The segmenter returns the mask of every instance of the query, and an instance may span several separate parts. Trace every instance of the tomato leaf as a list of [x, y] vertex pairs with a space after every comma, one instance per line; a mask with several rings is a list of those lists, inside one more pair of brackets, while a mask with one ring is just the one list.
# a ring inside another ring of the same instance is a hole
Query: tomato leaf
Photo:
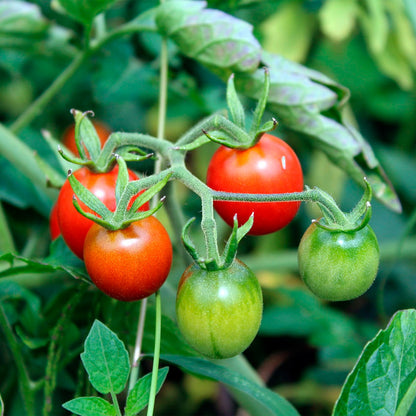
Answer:
[[[186, 357], [175, 355], [166, 355], [162, 354], [161, 359], [178, 366], [188, 372], [219, 381], [232, 389], [232, 392], [238, 395], [238, 399], [240, 399], [252, 416], [299, 416], [299, 414], [292, 405], [279, 395], [247, 378], [232, 368], [231, 361], [228, 360], [224, 366], [196, 357]], [[230, 364], [230, 368], [225, 367]]]
[[389, 415], [402, 416], [406, 415], [416, 395], [416, 309], [396, 312], [386, 329], [380, 331], [374, 339], [367, 344], [353, 370], [347, 378], [333, 412], [333, 416], [340, 416], [354, 414]]
[[233, 72], [243, 72], [255, 70], [259, 66], [261, 49], [257, 40], [252, 33], [252, 26], [246, 22], [218, 10], [206, 9], [205, 2], [197, 1], [170, 1], [164, 3], [160, 6], [156, 16], [156, 24], [161, 32], [172, 39], [184, 54], [201, 62], [209, 67], [220, 68], [227, 71], [227, 78]]
[[38, 39], [44, 37], [49, 26], [46, 20], [42, 15], [39, 6], [23, 1], [5, 1], [0, 3], [0, 39], [7, 36], [10, 42], [10, 37], [20, 37], [25, 38], [31, 42], [38, 38]]
[[[401, 204], [391, 184], [369, 145], [357, 130], [346, 122], [341, 115], [341, 108], [349, 97], [348, 91], [320, 73], [290, 62], [279, 56], [263, 53], [262, 61], [266, 64], [270, 72], [270, 89], [268, 101], [269, 109], [277, 114], [282, 123], [289, 128], [304, 134], [312, 139], [314, 145], [325, 153], [331, 161], [348, 173], [361, 186], [366, 176], [373, 189], [375, 197], [395, 211], [401, 211]], [[235, 78], [235, 84], [238, 91], [252, 98], [259, 98], [264, 80], [263, 69], [258, 69], [254, 74], [238, 74]]]
[[77, 415], [84, 416], [116, 416], [117, 413], [113, 405], [107, 401], [99, 397], [80, 397], [74, 399], [67, 402], [62, 405], [65, 409]]
[[[125, 412], [125, 416], [134, 416], [147, 406], [149, 399], [152, 375], [153, 374], [149, 373], [142, 377], [138, 380], [133, 388], [129, 393], [126, 403]], [[157, 386], [156, 393], [160, 390], [166, 378], [169, 368], [165, 367], [158, 370], [157, 382]]]
[[32, 259], [13, 253], [7, 253], [0, 255], [0, 263], [5, 262], [9, 263], [9, 267], [5, 268], [0, 271], [0, 278], [3, 277], [35, 273], [40, 274], [52, 273], [58, 271], [63, 271], [69, 274], [76, 279], [81, 279], [87, 282], [90, 282], [89, 278], [86, 272], [83, 262], [74, 255], [67, 246], [61, 237], [58, 237], [51, 245], [51, 255], [42, 259]]
[[90, 381], [96, 390], [103, 394], [112, 392], [118, 394], [124, 389], [128, 378], [130, 367], [128, 353], [124, 345], [117, 335], [96, 319], [86, 339], [84, 346], [84, 351], [81, 355], [81, 359], [85, 368], [88, 373]]
[[74, 19], [80, 22], [86, 26], [90, 26], [95, 16], [104, 11], [110, 7], [118, 1], [116, 0], [91, 0], [87, 1], [73, 0], [53, 0], [52, 4], [54, 8], [59, 11], [63, 11]]

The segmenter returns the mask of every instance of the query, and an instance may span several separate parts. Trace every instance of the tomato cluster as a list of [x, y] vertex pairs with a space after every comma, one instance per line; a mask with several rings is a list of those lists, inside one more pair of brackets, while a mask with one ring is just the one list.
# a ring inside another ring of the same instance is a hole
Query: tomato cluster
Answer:
[[[145, 298], [160, 288], [168, 276], [172, 260], [172, 248], [169, 236], [162, 224], [155, 217], [150, 216], [131, 224], [126, 228], [114, 231], [108, 230], [82, 215], [76, 209], [73, 204], [74, 193], [68, 179], [62, 187], [56, 204], [51, 212], [50, 227], [52, 238], [56, 238], [60, 233], [68, 246], [78, 257], [84, 260], [86, 268], [91, 279], [100, 290], [117, 300], [130, 301]], [[74, 176], [83, 185], [96, 196], [113, 212], [116, 207], [115, 190], [119, 167], [117, 166], [108, 173], [95, 173], [84, 167], [74, 172]], [[138, 180], [137, 176], [133, 171], [129, 171], [129, 180]], [[150, 204], [146, 203], [139, 208], [144, 211], [149, 209]], [[86, 205], [80, 202], [80, 206], [87, 212], [92, 212]], [[141, 193], [141, 191], [129, 202], [129, 208]]]
[[[84, 261], [89, 275], [97, 287], [109, 296], [122, 301], [132, 301], [148, 297], [162, 286], [170, 271], [172, 260], [172, 245], [168, 234], [163, 225], [152, 215], [113, 231], [94, 223], [76, 210], [73, 203], [74, 193], [68, 179], [61, 189], [56, 206], [52, 210], [50, 220], [51, 237], [55, 238], [60, 234], [73, 252]], [[186, 340], [199, 352], [210, 358], [228, 358], [240, 353], [249, 346], [257, 334], [262, 316], [263, 303], [261, 287], [254, 273], [233, 255], [228, 262], [212, 264], [199, 259], [185, 270], [179, 282], [176, 300], [177, 323]], [[351, 230], [325, 228], [314, 223], [308, 229], [301, 240], [298, 251], [299, 272], [307, 287], [319, 297], [333, 301], [346, 300], [359, 296], [369, 288], [377, 273], [379, 254], [376, 236], [368, 225]], [[303, 191], [303, 175], [300, 163], [293, 149], [282, 140], [269, 134], [263, 134], [256, 144], [246, 150], [220, 146], [209, 163], [206, 182], [212, 190], [241, 194], [279, 194]], [[296, 215], [300, 205], [300, 201], [280, 202], [243, 202], [219, 199], [220, 194], [214, 194], [214, 209], [232, 227], [236, 217], [240, 226], [254, 214], [252, 226], [248, 234], [261, 235], [278, 231], [289, 224]], [[104, 203], [111, 212], [116, 209], [115, 191], [119, 168], [119, 166], [106, 173], [95, 173], [85, 167], [74, 172], [74, 177]], [[128, 170], [128, 180], [138, 180], [137, 174]], [[80, 207], [87, 212], [92, 211], [79, 200]], [[139, 210], [148, 210], [150, 206], [146, 202]], [[133, 204], [139, 193], [131, 199], [129, 207]]]

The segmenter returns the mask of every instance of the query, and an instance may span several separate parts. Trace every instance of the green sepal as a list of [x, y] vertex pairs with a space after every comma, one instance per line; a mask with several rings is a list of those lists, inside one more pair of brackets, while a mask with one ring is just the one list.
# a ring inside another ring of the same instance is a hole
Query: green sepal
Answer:
[[[206, 130], [202, 132], [212, 141], [230, 148], [238, 148], [245, 149], [251, 147], [252, 140], [248, 134], [244, 130], [233, 124], [233, 128], [230, 129], [230, 133], [226, 131], [212, 131], [208, 133]], [[228, 123], [232, 123], [229, 120]], [[238, 139], [235, 138], [238, 137]]]
[[188, 144], [180, 146], [176, 146], [175, 145], [174, 150], [178, 150], [189, 151], [194, 150], [200, 147], [205, 144], [209, 143], [211, 141], [205, 132], [205, 135], [200, 136], [200, 137]]
[[194, 243], [190, 237], [188, 232], [191, 225], [195, 220], [195, 216], [187, 221], [182, 230], [181, 236], [182, 242], [185, 248], [195, 262], [203, 268], [203, 264], [201, 264], [200, 258], [197, 251], [196, 247]]
[[237, 253], [238, 245], [241, 240], [250, 230], [253, 224], [254, 220], [254, 213], [252, 213], [247, 221], [240, 227], [238, 227], [238, 222], [237, 215], [234, 216], [233, 223], [233, 229], [224, 249], [224, 251], [221, 257], [221, 268], [226, 268], [230, 266], [234, 260]]
[[372, 197], [372, 188], [368, 181], [366, 177], [364, 177], [365, 187], [365, 191], [363, 195], [360, 200], [351, 212], [347, 215], [351, 222], [356, 223], [367, 211], [368, 210], [367, 203], [371, 201]]
[[181, 235], [181, 238], [184, 246], [187, 251], [198, 266], [202, 269], [211, 271], [212, 270], [218, 270], [219, 268], [218, 264], [215, 259], [210, 258], [208, 259], [200, 257], [194, 243], [189, 235], [189, 229], [191, 224], [195, 221], [195, 216], [187, 222], [183, 228]]
[[117, 154], [127, 162], [138, 162], [146, 160], [151, 158], [154, 157], [154, 153], [148, 153], [136, 146], [122, 146], [124, 147], [119, 147], [117, 150]]
[[[83, 113], [72, 108], [71, 112], [74, 117], [75, 121], [75, 142], [80, 155], [82, 159], [86, 160], [90, 159], [94, 161], [98, 158], [101, 151], [101, 142], [97, 133], [94, 126], [88, 117], [89, 114], [94, 115], [93, 112], [89, 111]], [[89, 154], [89, 159], [85, 150], [86, 149]]]
[[[136, 212], [143, 204], [147, 202], [155, 195], [162, 190], [164, 186], [168, 183], [172, 175], [169, 172], [164, 178], [148, 189], [138, 196], [134, 202], [128, 212]], [[133, 181], [128, 184], [126, 189], [129, 189], [129, 186], [133, 186], [134, 182], [138, 182], [140, 185], [140, 180], [138, 181]], [[139, 190], [135, 193], [139, 192]]]
[[261, 121], [266, 107], [269, 94], [270, 84], [270, 76], [268, 68], [264, 67], [264, 79], [263, 88], [255, 110], [253, 115], [253, 119], [251, 127], [249, 133], [251, 137], [257, 137], [257, 133], [261, 128]]
[[90, 160], [86, 160], [79, 157], [73, 155], [68, 151], [64, 151], [60, 145], [58, 145], [58, 152], [64, 160], [73, 164], [85, 166], [91, 168], [92, 171], [95, 163]]
[[116, 204], [117, 206], [123, 193], [129, 181], [129, 177], [127, 165], [124, 159], [117, 154], [115, 156], [119, 168], [115, 189]]
[[106, 228], [111, 228], [107, 226], [108, 222], [109, 221], [104, 220], [100, 217], [92, 213], [87, 212], [81, 208], [81, 207], [76, 197], [74, 195], [73, 200], [73, 204], [75, 208], [80, 214], [94, 222]]
[[164, 202], [165, 198], [163, 196], [156, 206], [148, 210], [144, 211], [137, 211], [134, 215], [130, 216], [126, 220], [121, 222], [120, 224], [116, 223], [114, 227], [114, 229], [122, 229], [127, 227], [134, 222], [139, 221], [152, 215], [158, 211], [162, 206]]
[[263, 135], [265, 133], [269, 132], [273, 130], [277, 127], [278, 123], [276, 119], [273, 118], [273, 119], [266, 122], [257, 130], [255, 138], [255, 142], [257, 142]]
[[[78, 181], [70, 170], [68, 173], [68, 180], [77, 198], [81, 201], [101, 218], [106, 219], [110, 217], [112, 213], [98, 197], [96, 196]], [[87, 213], [78, 205], [81, 213], [88, 218]], [[78, 202], [75, 198], [74, 205]]]
[[244, 109], [239, 98], [235, 89], [234, 80], [234, 74], [231, 74], [228, 80], [227, 85], [226, 95], [228, 110], [230, 115], [230, 119], [239, 127], [243, 129], [245, 128], [245, 116]]

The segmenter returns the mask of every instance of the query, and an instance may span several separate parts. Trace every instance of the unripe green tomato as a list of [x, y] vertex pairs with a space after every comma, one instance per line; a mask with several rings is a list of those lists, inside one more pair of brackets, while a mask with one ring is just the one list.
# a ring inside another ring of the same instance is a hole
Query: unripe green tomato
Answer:
[[227, 358], [232, 357], [242, 352], [251, 344], [257, 333], [261, 322], [263, 305], [261, 288], [255, 275], [246, 265], [236, 259], [230, 267], [222, 270], [212, 271], [205, 270], [194, 264], [188, 267], [183, 274], [179, 283], [176, 304], [177, 321], [180, 330], [189, 344], [202, 354], [210, 358]]
[[320, 227], [313, 223], [308, 228], [302, 238], [298, 248], [298, 259], [300, 275], [307, 286], [316, 296], [329, 301], [344, 301], [358, 297], [368, 290], [376, 277], [379, 263], [379, 249], [377, 239], [369, 224], [359, 231], [331, 231]]

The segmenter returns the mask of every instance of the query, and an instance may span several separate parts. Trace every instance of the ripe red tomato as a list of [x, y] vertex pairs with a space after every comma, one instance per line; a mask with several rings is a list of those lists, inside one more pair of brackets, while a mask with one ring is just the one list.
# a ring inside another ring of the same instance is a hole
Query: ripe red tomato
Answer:
[[[94, 222], [85, 217], [77, 211], [73, 205], [73, 197], [74, 193], [68, 179], [61, 189], [57, 203], [59, 229], [60, 229], [63, 238], [69, 247], [79, 258], [83, 259], [83, 250], [85, 238], [89, 230]], [[113, 170], [107, 173], [94, 173], [85, 167], [74, 172], [75, 177], [88, 189], [96, 196], [112, 211], [116, 209], [115, 189], [118, 172], [118, 165]], [[131, 171], [129, 171], [129, 180], [135, 180], [140, 179]], [[86, 205], [80, 202], [81, 207], [88, 212], [92, 212]], [[139, 210], [145, 210], [149, 209], [149, 204], [145, 203]], [[134, 202], [134, 198], [131, 199], [130, 205]]]
[[124, 301], [132, 301], [142, 299], [156, 292], [165, 281], [169, 273], [172, 261], [172, 245], [168, 234], [163, 225], [152, 215], [129, 225], [127, 228], [114, 231], [110, 231], [96, 224], [92, 226], [86, 237], [84, 249], [84, 259], [87, 271], [92, 280], [98, 288], [108, 295], [116, 299]]
[[[68, 148], [74, 155], [79, 157], [79, 153], [76, 145], [75, 138], [75, 125], [70, 125], [64, 132], [62, 142], [66, 148]], [[101, 122], [97, 121], [93, 121], [94, 126], [101, 143], [102, 148], [111, 132], [107, 126]]]
[[[264, 134], [255, 146], [245, 150], [228, 148], [222, 145], [214, 154], [209, 165], [207, 175], [207, 185], [215, 190], [237, 193], [260, 193], [264, 194], [298, 192], [303, 190], [303, 175], [300, 163], [293, 149], [282, 140], [269, 134]], [[239, 225], [245, 223], [254, 211], [254, 225], [248, 234], [259, 235], [271, 233], [281, 229], [291, 222], [299, 208], [301, 202], [246, 202], [214, 201], [214, 208], [227, 224], [232, 226], [234, 215], [237, 214]]]
[[50, 213], [49, 222], [49, 228], [51, 239], [54, 240], [60, 235], [60, 231], [59, 226], [57, 212], [57, 203], [55, 203]]

